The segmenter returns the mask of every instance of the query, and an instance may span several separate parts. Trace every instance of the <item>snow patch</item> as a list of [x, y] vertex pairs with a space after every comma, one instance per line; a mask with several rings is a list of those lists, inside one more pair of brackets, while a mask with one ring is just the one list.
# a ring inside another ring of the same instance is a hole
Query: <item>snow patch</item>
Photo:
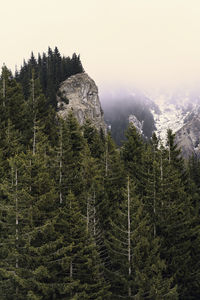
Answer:
[[143, 134], [143, 129], [142, 131], [143, 126], [143, 122], [141, 122], [137, 119], [135, 115], [129, 115], [129, 123], [132, 123], [136, 128], [141, 135]]
[[190, 95], [189, 91], [185, 91], [181, 93], [163, 93], [151, 96], [151, 99], [158, 105], [160, 112], [158, 112], [152, 108], [151, 111], [154, 117], [156, 130], [155, 131], [156, 135], [161, 141], [164, 145], [166, 144], [167, 130], [170, 129], [175, 133], [184, 126], [186, 118], [191, 114], [191, 111], [196, 114], [199, 108], [199, 96], [194, 97], [194, 98]]
[[176, 105], [172, 104], [163, 103], [159, 106], [160, 110], [159, 114], [152, 110], [151, 111], [154, 117], [155, 122], [156, 130], [155, 132], [158, 138], [159, 138], [165, 145], [166, 141], [167, 130], [170, 129], [175, 133], [176, 132], [181, 128], [182, 128], [184, 124], [184, 120], [189, 113], [190, 112], [185, 112], [185, 110], [181, 107], [177, 107]]

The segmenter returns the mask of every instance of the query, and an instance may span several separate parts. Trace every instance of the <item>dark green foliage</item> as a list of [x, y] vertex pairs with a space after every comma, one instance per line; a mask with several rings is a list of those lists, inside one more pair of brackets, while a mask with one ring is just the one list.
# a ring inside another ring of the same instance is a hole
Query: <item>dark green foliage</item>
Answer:
[[54, 52], [49, 46], [47, 54], [43, 53], [42, 56], [38, 53], [38, 59], [35, 58], [32, 52], [31, 57], [26, 63], [25, 61], [20, 71], [16, 75], [16, 80], [22, 84], [25, 99], [28, 99], [30, 95], [30, 81], [32, 78], [32, 69], [36, 73], [34, 78], [39, 78], [41, 84], [42, 90], [49, 103], [55, 108], [57, 107], [56, 94], [58, 90], [60, 83], [65, 80], [72, 75], [84, 72], [84, 70], [80, 60], [80, 56], [73, 53], [72, 58], [68, 57], [61, 57], [57, 47], [55, 47]]
[[100, 261], [94, 240], [88, 235], [87, 231], [86, 222], [81, 215], [78, 203], [73, 194], [69, 194], [61, 206], [55, 224], [56, 232], [62, 234], [62, 241], [60, 241], [59, 249], [57, 249], [57, 255], [55, 256], [56, 266], [56, 271], [54, 275], [57, 281], [57, 291], [58, 289], [57, 299], [107, 299], [108, 295], [107, 286], [102, 275], [101, 270]]
[[[200, 299], [200, 226], [199, 211], [200, 167], [199, 160], [194, 157], [189, 160], [188, 169], [175, 142], [175, 137], [170, 129], [167, 134], [167, 147], [160, 147], [155, 133], [149, 143], [144, 142], [134, 126], [130, 125], [126, 134], [126, 140], [120, 150], [116, 148], [110, 134], [105, 135], [103, 131], [98, 132], [88, 120], [81, 128], [71, 111], [65, 120], [60, 120], [56, 113], [55, 93], [61, 81], [71, 75], [83, 71], [79, 56], [75, 55], [62, 59], [57, 48], [53, 52], [49, 47], [48, 54], [44, 54], [36, 59], [32, 53], [30, 59], [14, 77], [4, 65], [0, 80], [0, 299], [5, 300], [18, 300], [89, 299], [93, 300], [116, 299], [162, 300], [189, 299]], [[138, 117], [146, 118], [146, 124], [150, 129], [151, 117], [138, 110]]]
[[122, 157], [124, 161], [125, 167], [128, 173], [131, 177], [131, 178], [135, 180], [138, 189], [141, 190], [139, 187], [141, 183], [142, 175], [142, 161], [143, 143], [140, 135], [134, 126], [134, 125], [130, 124], [128, 129], [126, 132], [126, 136], [127, 140], [124, 143], [122, 149]]
[[125, 190], [124, 200], [119, 207], [118, 213], [115, 218], [111, 220], [111, 229], [108, 237], [107, 244], [111, 257], [111, 266], [108, 271], [111, 277], [111, 287], [113, 295], [112, 299], [119, 299], [122, 297], [129, 299], [135, 298], [142, 299], [178, 299], [177, 296], [176, 287], [172, 288], [171, 286], [172, 280], [165, 278], [164, 272], [166, 267], [164, 261], [160, 259], [160, 243], [159, 238], [155, 238], [153, 235], [153, 225], [150, 218], [143, 205], [136, 195], [132, 183], [128, 180], [127, 187]]
[[94, 128], [89, 120], [87, 120], [83, 127], [84, 137], [86, 140], [90, 149], [90, 150], [92, 157], [100, 159], [103, 156], [104, 152], [105, 142], [104, 137], [102, 131], [101, 133], [101, 137], [100, 135], [96, 128]]
[[56, 135], [57, 131], [56, 124], [56, 113], [54, 109], [50, 106], [49, 106], [46, 98], [42, 92], [41, 87], [39, 80], [32, 78], [30, 82], [30, 95], [28, 99], [25, 104], [25, 110], [26, 114], [25, 125], [23, 136], [25, 144], [29, 144], [31, 149], [33, 144], [34, 132], [37, 145], [37, 132], [40, 130], [44, 135], [48, 136], [52, 144], [55, 145], [57, 136]]

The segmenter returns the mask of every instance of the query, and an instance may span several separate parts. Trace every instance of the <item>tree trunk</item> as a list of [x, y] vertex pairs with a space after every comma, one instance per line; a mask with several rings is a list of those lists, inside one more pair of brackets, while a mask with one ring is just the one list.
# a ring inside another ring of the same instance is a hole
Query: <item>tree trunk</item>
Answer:
[[[18, 194], [17, 196], [18, 190], [18, 178], [17, 167], [15, 170], [15, 197], [16, 213], [16, 247], [19, 245], [17, 245], [18, 243], [19, 235], [18, 224], [19, 226], [18, 211]], [[16, 257], [16, 267], [18, 270], [18, 257]]]
[[[128, 223], [128, 264], [129, 268], [128, 273], [129, 277], [131, 274], [131, 235], [130, 237], [131, 233], [131, 229], [130, 224], [131, 226], [130, 215], [130, 189], [129, 176], [128, 178], [128, 183], [127, 187], [128, 197], [128, 212], [127, 210], [128, 216], [128, 221], [127, 219]], [[131, 289], [132, 288], [128, 287], [128, 296], [131, 297]]]
[[35, 155], [36, 151], [36, 119], [35, 104], [35, 92], [34, 79], [32, 76], [32, 95], [33, 111], [34, 115], [33, 120], [33, 155]]
[[60, 203], [61, 205], [63, 201], [62, 196], [62, 161], [63, 151], [62, 132], [62, 126], [60, 129], [60, 155], [59, 170], [59, 177], [60, 193]]

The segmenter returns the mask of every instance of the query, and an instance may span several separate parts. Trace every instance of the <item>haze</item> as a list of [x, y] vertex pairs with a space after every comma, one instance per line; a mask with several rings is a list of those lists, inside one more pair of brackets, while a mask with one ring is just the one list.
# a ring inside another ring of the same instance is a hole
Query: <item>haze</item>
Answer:
[[1, 45], [0, 65], [4, 63], [14, 71], [16, 64], [19, 68], [24, 59], [28, 59], [32, 50], [37, 57], [38, 52], [46, 52], [49, 45], [53, 49], [56, 45], [62, 54], [70, 56], [73, 52], [80, 53], [85, 70], [96, 82], [101, 92], [105, 89], [117, 86], [135, 86], [146, 88], [170, 85], [192, 84], [199, 81], [200, 73], [200, 0], [194, 0], [72, 0], [62, 0], [54, 1], [50, 0], [34, 1], [21, 0], [15, 1], [8, 0], [1, 3], [0, 33]]

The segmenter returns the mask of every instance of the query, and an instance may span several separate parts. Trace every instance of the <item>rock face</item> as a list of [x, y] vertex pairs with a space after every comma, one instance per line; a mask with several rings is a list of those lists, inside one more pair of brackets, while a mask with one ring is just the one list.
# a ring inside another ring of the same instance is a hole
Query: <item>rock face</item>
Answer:
[[176, 143], [178, 144], [182, 151], [182, 153], [185, 158], [189, 158], [192, 154], [196, 154], [199, 158], [200, 156], [200, 117], [196, 116], [195, 116], [179, 130], [176, 133]]
[[167, 91], [161, 91], [154, 95], [152, 93], [151, 99], [159, 106], [159, 111], [152, 110], [155, 122], [156, 130], [155, 132], [165, 146], [167, 134], [166, 136], [167, 129], [171, 129], [176, 136], [175, 141], [182, 152], [182, 156], [187, 159], [194, 154], [200, 158], [200, 90], [198, 89], [193, 90], [181, 88], [181, 90]]
[[132, 123], [135, 127], [137, 129], [138, 133], [142, 135], [143, 133], [143, 129], [142, 131], [143, 126], [143, 122], [141, 122], [137, 119], [135, 115], [129, 115], [129, 123]]
[[70, 110], [72, 110], [78, 121], [80, 125], [83, 125], [88, 118], [94, 126], [99, 130], [102, 128], [105, 133], [106, 127], [103, 116], [103, 111], [99, 99], [98, 93], [98, 89], [94, 81], [85, 73], [80, 73], [82, 74], [77, 74], [70, 77], [62, 83], [60, 87], [57, 95], [59, 115], [63, 118], [66, 118]]

